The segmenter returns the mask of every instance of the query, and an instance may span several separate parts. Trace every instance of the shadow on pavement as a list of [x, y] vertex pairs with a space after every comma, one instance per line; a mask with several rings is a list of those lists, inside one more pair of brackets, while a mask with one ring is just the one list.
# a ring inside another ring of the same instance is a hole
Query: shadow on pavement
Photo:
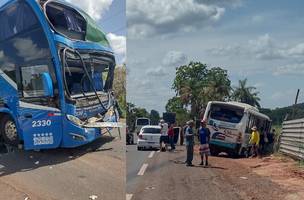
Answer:
[[23, 172], [33, 170], [41, 167], [54, 165], [70, 161], [89, 153], [101, 151], [111, 151], [113, 148], [102, 148], [102, 146], [112, 141], [116, 138], [109, 136], [104, 136], [91, 143], [75, 148], [70, 149], [64, 148], [36, 151], [27, 151], [9, 147], [0, 144], [0, 177], [16, 173], [17, 172]]

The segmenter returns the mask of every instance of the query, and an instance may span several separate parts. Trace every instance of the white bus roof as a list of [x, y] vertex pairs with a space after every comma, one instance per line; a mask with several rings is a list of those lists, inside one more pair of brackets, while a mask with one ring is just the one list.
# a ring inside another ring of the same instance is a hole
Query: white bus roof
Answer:
[[245, 103], [238, 102], [232, 101], [228, 102], [216, 101], [209, 101], [208, 104], [210, 103], [213, 104], [219, 104], [235, 106], [237, 107], [244, 108], [244, 112], [248, 112], [250, 113], [261, 117], [270, 120], [270, 118], [266, 115], [259, 112], [258, 108], [255, 107]]

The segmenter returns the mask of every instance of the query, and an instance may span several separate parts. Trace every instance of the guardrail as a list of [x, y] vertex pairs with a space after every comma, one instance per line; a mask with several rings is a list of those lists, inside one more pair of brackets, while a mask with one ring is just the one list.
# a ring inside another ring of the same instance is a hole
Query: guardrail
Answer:
[[297, 159], [304, 160], [304, 118], [300, 119], [295, 119], [297, 120], [283, 121], [282, 132], [280, 139], [280, 146], [279, 151]]

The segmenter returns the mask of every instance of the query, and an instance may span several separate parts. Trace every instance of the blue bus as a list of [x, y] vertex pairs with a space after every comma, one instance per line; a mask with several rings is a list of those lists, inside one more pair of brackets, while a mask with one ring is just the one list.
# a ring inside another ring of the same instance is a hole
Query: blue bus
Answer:
[[118, 122], [117, 104], [112, 91], [115, 65], [115, 56], [105, 35], [90, 16], [80, 9], [64, 1], [58, 0], [0, 0], [0, 128], [1, 140], [10, 145], [23, 145], [24, 149], [47, 149], [60, 147], [71, 148], [92, 142], [106, 132], [110, 123]]

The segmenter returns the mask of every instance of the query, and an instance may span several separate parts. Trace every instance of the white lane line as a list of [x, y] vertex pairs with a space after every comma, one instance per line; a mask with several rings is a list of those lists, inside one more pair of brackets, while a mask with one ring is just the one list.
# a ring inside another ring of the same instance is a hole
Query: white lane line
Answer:
[[139, 171], [137, 175], [140, 176], [144, 175], [145, 172], [148, 166], [148, 164], [144, 163], [146, 164], [143, 164]]
[[131, 200], [133, 196], [133, 194], [126, 194], [126, 200]]
[[148, 157], [148, 158], [152, 158], [154, 156], [155, 152], [156, 151], [152, 151], [152, 153], [151, 151]]
[[160, 153], [161, 150], [158, 150], [157, 153]]

